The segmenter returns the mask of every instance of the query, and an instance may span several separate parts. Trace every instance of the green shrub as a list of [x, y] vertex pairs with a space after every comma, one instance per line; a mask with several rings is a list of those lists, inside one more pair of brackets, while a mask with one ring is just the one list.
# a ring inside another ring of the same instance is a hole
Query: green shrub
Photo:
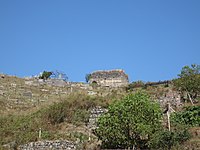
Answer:
[[200, 94], [200, 65], [194, 64], [190, 65], [192, 66], [184, 66], [182, 69], [180, 74], [178, 75], [179, 77], [178, 79], [174, 79], [173, 81], [175, 88], [183, 93], [187, 93], [187, 99], [191, 101], [193, 104], [193, 101], [198, 99], [198, 95]]
[[192, 126], [200, 126], [200, 106], [188, 106], [190, 107], [186, 107], [185, 110], [184, 110], [180, 112], [175, 113], [172, 117], [172, 121], [180, 124]]
[[165, 130], [157, 132], [151, 139], [149, 143], [150, 143], [150, 147], [153, 149], [160, 150], [158, 149], [163, 150], [165, 149], [170, 150], [171, 150], [173, 146], [174, 147], [183, 143], [189, 139], [190, 137], [190, 135], [187, 129], [187, 128], [183, 129], [180, 129], [172, 131]]
[[136, 147], [138, 149], [166, 149], [170, 150], [171, 148], [183, 143], [183, 142], [187, 141], [190, 137], [188, 130], [185, 126], [178, 124], [171, 124], [171, 131], [166, 130], [161, 124], [162, 117], [161, 112], [159, 105], [151, 100], [149, 96], [145, 93], [141, 92], [137, 92], [137, 93], [129, 95], [119, 101], [115, 102], [109, 106], [108, 113], [99, 118], [98, 123], [99, 127], [95, 131], [97, 136], [102, 142], [102, 148], [110, 148], [115, 149], [120, 148], [120, 149]]
[[115, 102], [109, 106], [108, 113], [99, 118], [98, 122], [99, 126], [96, 131], [96, 135], [102, 140], [102, 148], [111, 148], [113, 149], [118, 148], [122, 148], [122, 149], [135, 146], [138, 148], [148, 148], [148, 142], [155, 131], [160, 129], [161, 125], [161, 112], [160, 108], [158, 104], [150, 100], [150, 98], [147, 94], [142, 92], [137, 93], [133, 94], [127, 96], [121, 100]]
[[42, 79], [47, 80], [45, 79], [51, 78], [49, 77], [53, 74], [51, 73], [53, 72], [43, 71], [42, 75], [38, 78]]

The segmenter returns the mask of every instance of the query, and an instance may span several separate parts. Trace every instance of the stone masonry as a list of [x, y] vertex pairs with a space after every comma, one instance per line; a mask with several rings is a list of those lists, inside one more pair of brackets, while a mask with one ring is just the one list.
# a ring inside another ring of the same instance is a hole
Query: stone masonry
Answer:
[[162, 108], [165, 107], [166, 107], [167, 104], [170, 103], [170, 105], [174, 108], [180, 107], [182, 104], [180, 94], [176, 91], [168, 90], [170, 91], [166, 92], [163, 96], [159, 97], [158, 101], [159, 103]]
[[89, 121], [87, 127], [91, 130], [96, 129], [97, 125], [98, 118], [105, 113], [108, 112], [108, 109], [103, 108], [100, 106], [98, 106], [90, 110], [90, 114]]
[[72, 142], [65, 140], [56, 140], [54, 141], [45, 141], [31, 142], [27, 144], [19, 146], [19, 150], [74, 150], [76, 149], [76, 145]]
[[113, 87], [120, 87], [127, 86], [129, 83], [128, 76], [123, 70], [119, 69], [115, 70], [100, 71], [96, 71], [90, 74], [89, 83], [92, 84], [92, 83], [95, 84], [102, 86]]

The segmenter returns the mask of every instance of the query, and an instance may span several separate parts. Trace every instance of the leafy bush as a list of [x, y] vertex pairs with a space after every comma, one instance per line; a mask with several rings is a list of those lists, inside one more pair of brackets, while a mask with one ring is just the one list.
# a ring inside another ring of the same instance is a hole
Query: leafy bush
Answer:
[[172, 121], [176, 122], [180, 124], [192, 126], [200, 126], [200, 106], [188, 106], [190, 107], [186, 107], [185, 110], [184, 110], [180, 112], [175, 113], [172, 117]]
[[173, 80], [174, 85], [176, 89], [181, 91], [182, 93], [186, 92], [188, 97], [193, 104], [193, 100], [195, 100], [200, 93], [200, 65], [198, 65], [194, 64], [190, 66], [192, 67], [186, 66], [184, 66], [181, 71], [181, 74], [177, 75], [180, 77], [177, 79]]
[[45, 80], [49, 78], [52, 74], [52, 72], [44, 71], [43, 71], [42, 75], [38, 78], [43, 79]]
[[150, 147], [153, 149], [159, 150], [159, 149], [163, 150], [165, 149], [169, 150], [173, 148], [172, 147], [179, 145], [186, 141], [190, 138], [190, 135], [187, 129], [187, 128], [183, 129], [180, 129], [172, 131], [164, 130], [165, 131], [160, 131], [155, 134], [154, 135], [151, 139], [149, 143], [150, 143]]
[[145, 93], [141, 92], [137, 92], [137, 93], [129, 95], [119, 101], [115, 102], [109, 106], [108, 113], [99, 118], [98, 123], [99, 127], [95, 131], [98, 138], [102, 140], [102, 148], [108, 148], [115, 149], [119, 148], [122, 149], [127, 148], [131, 148], [135, 147], [139, 149], [170, 149], [188, 140], [190, 137], [188, 130], [186, 127], [177, 123], [175, 124], [171, 124], [171, 131], [166, 130], [161, 124], [162, 115], [159, 105], [151, 100], [149, 96]]
[[135, 146], [139, 148], [148, 148], [148, 142], [153, 134], [160, 129], [161, 125], [161, 113], [160, 108], [158, 104], [150, 100], [150, 98], [147, 94], [142, 92], [137, 92], [139, 93], [129, 95], [121, 100], [111, 104], [109, 108], [108, 113], [99, 118], [98, 125], [99, 123], [99, 127], [96, 131], [96, 134], [102, 141], [103, 148], [128, 148]]

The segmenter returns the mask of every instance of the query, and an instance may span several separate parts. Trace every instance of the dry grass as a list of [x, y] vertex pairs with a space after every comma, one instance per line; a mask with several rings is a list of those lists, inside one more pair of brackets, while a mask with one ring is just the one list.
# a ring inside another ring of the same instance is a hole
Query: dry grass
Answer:
[[[88, 114], [89, 109], [95, 106], [107, 107], [112, 100], [122, 96], [121, 93], [108, 94], [103, 96], [88, 96], [86, 91], [79, 88], [73, 88], [73, 93], [69, 87], [57, 87], [45, 85], [33, 86], [25, 84], [25, 80], [15, 77], [8, 76], [4, 76], [4, 78], [0, 78], [0, 89], [3, 93], [0, 97], [0, 150], [3, 145], [14, 141], [18, 145], [29, 142], [38, 140], [45, 139], [51, 140], [54, 139], [58, 139], [77, 140], [77, 138], [87, 141], [88, 137], [89, 131], [86, 131], [85, 122], [87, 120]], [[39, 128], [43, 129], [42, 130], [42, 135], [41, 139], [38, 136]], [[31, 92], [31, 97], [23, 94], [28, 92]], [[74, 126], [73, 130], [70, 125]], [[103, 89], [101, 92], [104, 93]]]
[[[88, 132], [84, 124], [84, 123], [88, 116], [87, 115], [88, 110], [93, 107], [99, 105], [103, 107], [107, 107], [113, 100], [120, 99], [129, 92], [125, 92], [125, 89], [97, 88], [92, 90], [97, 93], [101, 96], [88, 96], [87, 91], [80, 88], [74, 87], [71, 93], [71, 88], [67, 87], [59, 87], [44, 85], [37, 86], [33, 86], [25, 84], [25, 80], [23, 79], [11, 76], [4, 76], [4, 78], [0, 78], [0, 150], [2, 147], [2, 145], [15, 141], [17, 145], [33, 141], [42, 140], [38, 138], [39, 127], [42, 129], [42, 139], [66, 139], [74, 141], [78, 138], [84, 140], [82, 141], [87, 143], [89, 131]], [[156, 97], [158, 97], [169, 90], [171, 87], [158, 86], [156, 87], [147, 87], [145, 90], [150, 94]], [[199, 138], [195, 137], [189, 141], [188, 145], [194, 146], [195, 144], [199, 144]], [[28, 92], [32, 93], [30, 97], [23, 94]], [[140, 88], [138, 89], [134, 89], [131, 92], [134, 92], [142, 89]], [[63, 119], [58, 117], [61, 117], [63, 114]], [[94, 142], [95, 141], [95, 137], [93, 137]]]

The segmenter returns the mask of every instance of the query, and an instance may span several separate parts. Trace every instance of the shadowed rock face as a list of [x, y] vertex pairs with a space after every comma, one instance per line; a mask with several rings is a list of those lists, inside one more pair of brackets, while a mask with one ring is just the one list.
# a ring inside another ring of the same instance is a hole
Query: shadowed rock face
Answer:
[[107, 71], [98, 71], [91, 73], [91, 75], [89, 81], [90, 85], [91, 83], [95, 83], [101, 86], [118, 87], [127, 86], [129, 82], [128, 79], [128, 75], [122, 70], [109, 70]]

